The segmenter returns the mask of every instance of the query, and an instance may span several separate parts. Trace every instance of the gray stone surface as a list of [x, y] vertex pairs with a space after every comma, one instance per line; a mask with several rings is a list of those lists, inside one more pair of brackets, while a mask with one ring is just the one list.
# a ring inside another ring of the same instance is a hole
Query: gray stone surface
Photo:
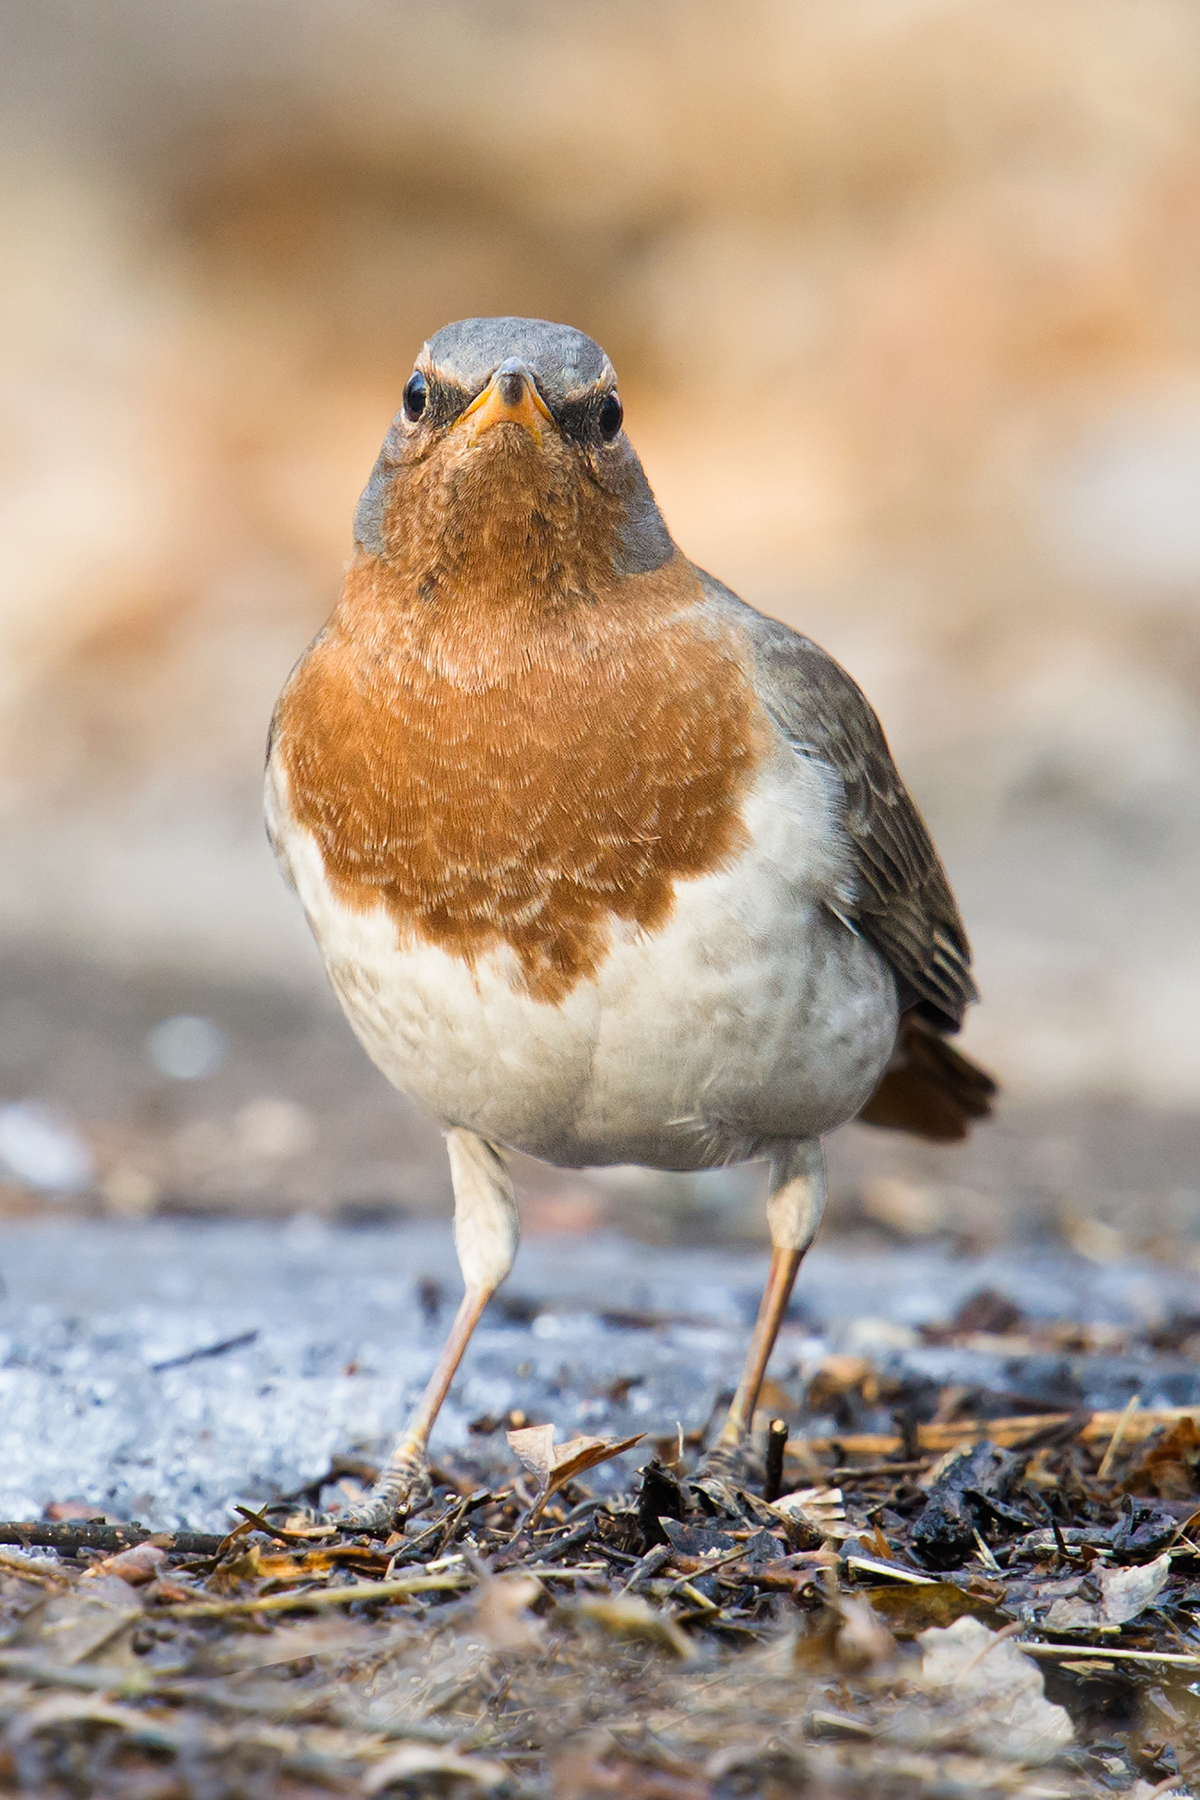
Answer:
[[[459, 1290], [449, 1228], [438, 1223], [351, 1232], [303, 1216], [289, 1223], [159, 1221], [127, 1226], [76, 1220], [0, 1227], [0, 1517], [37, 1517], [48, 1502], [76, 1496], [155, 1525], [224, 1526], [232, 1500], [274, 1497], [322, 1476], [334, 1454], [379, 1447], [397, 1427], [431, 1365]], [[1117, 1405], [1136, 1390], [1147, 1403], [1200, 1401], [1200, 1372], [1187, 1360], [1137, 1347], [1136, 1331], [1196, 1306], [1196, 1276], [1149, 1264], [1096, 1265], [1062, 1252], [955, 1256], [937, 1248], [858, 1253], [835, 1242], [817, 1247], [805, 1266], [772, 1371], [799, 1398], [805, 1378], [830, 1349], [860, 1349], [893, 1373], [939, 1383], [951, 1380], [1062, 1404]], [[447, 1450], [468, 1442], [468, 1421], [518, 1405], [569, 1435], [576, 1430], [662, 1433], [700, 1425], [736, 1373], [766, 1262], [757, 1252], [648, 1247], [610, 1234], [532, 1238], [522, 1248], [505, 1303], [489, 1311], [442, 1417], [435, 1442]], [[963, 1298], [985, 1285], [1011, 1296], [1031, 1315], [1133, 1327], [1134, 1345], [1103, 1356], [925, 1345], [914, 1327], [948, 1317]], [[440, 1317], [425, 1317], [416, 1291], [423, 1277], [441, 1286]], [[238, 1339], [248, 1340], [213, 1356], [175, 1360]], [[855, 1423], [888, 1429], [887, 1407]], [[615, 1402], [608, 1390], [627, 1377], [641, 1377]]]

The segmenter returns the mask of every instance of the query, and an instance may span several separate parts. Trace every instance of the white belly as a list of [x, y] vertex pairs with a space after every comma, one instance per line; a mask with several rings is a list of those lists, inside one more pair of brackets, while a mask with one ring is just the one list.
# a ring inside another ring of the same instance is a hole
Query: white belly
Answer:
[[273, 839], [303, 903], [335, 989], [359, 1039], [385, 1075], [446, 1126], [464, 1126], [500, 1143], [568, 1167], [626, 1162], [691, 1170], [759, 1155], [776, 1141], [818, 1136], [854, 1115], [872, 1092], [891, 1054], [898, 1020], [894, 980], [876, 951], [828, 908], [838, 885], [827, 797], [819, 767], [791, 758], [767, 771], [745, 807], [752, 844], [729, 869], [678, 884], [667, 925], [650, 935], [618, 924], [603, 967], [556, 1004], [537, 1003], [521, 992], [515, 961], [502, 951], [482, 956], [474, 968], [419, 939], [404, 940], [387, 911], [353, 912], [334, 897], [312, 835], [289, 821], [279, 772], [268, 777], [268, 811]]

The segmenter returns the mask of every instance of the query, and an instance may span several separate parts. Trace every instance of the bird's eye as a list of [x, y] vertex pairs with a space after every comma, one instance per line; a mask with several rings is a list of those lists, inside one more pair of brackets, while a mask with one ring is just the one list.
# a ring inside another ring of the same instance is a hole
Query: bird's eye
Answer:
[[623, 418], [623, 407], [616, 392], [610, 392], [605, 398], [601, 406], [598, 417], [599, 432], [605, 441], [611, 441], [621, 429]]
[[426, 404], [428, 393], [428, 386], [425, 376], [418, 370], [411, 375], [403, 391], [402, 402], [405, 418], [410, 422], [414, 422], [421, 416]]

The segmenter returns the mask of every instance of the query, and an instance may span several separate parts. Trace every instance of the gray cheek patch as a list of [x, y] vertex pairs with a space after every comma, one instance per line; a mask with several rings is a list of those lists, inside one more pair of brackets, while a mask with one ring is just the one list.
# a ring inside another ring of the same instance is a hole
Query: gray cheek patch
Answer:
[[648, 573], [666, 563], [674, 553], [675, 545], [639, 461], [631, 453], [633, 464], [625, 494], [626, 518], [621, 530], [621, 553], [614, 562], [618, 574]]
[[366, 486], [359, 500], [354, 519], [354, 539], [356, 548], [381, 557], [387, 551], [383, 533], [384, 517], [388, 496], [397, 471], [398, 461], [395, 451], [395, 439], [398, 427], [395, 423], [385, 440]]

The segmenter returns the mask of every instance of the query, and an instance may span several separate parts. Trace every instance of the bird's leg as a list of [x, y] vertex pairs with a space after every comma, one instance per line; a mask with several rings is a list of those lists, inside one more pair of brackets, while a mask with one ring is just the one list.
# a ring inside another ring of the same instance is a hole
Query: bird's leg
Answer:
[[475, 1133], [460, 1128], [449, 1131], [447, 1141], [455, 1200], [454, 1231], [459, 1262], [466, 1288], [449, 1335], [424, 1392], [364, 1507], [338, 1522], [357, 1529], [390, 1531], [399, 1511], [429, 1492], [427, 1449], [430, 1433], [473, 1331], [487, 1303], [511, 1269], [519, 1238], [519, 1223], [509, 1171], [498, 1149]]
[[742, 1446], [750, 1430], [761, 1385], [803, 1256], [817, 1233], [825, 1205], [826, 1185], [823, 1152], [819, 1139], [794, 1143], [774, 1160], [767, 1211], [772, 1247], [770, 1267], [741, 1379], [717, 1441], [704, 1460], [701, 1473], [738, 1480], [744, 1478], [745, 1468]]

